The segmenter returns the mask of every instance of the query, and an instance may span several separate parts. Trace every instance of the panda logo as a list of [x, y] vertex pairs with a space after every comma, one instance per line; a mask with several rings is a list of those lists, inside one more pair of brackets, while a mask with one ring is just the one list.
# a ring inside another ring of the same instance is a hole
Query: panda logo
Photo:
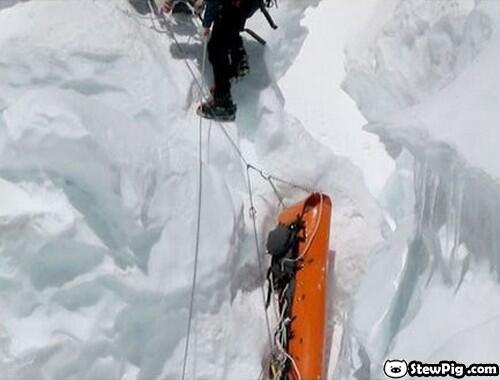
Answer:
[[385, 375], [391, 378], [401, 378], [407, 374], [407, 365], [406, 361], [402, 360], [401, 361], [395, 360], [387, 360], [384, 365], [384, 371]]

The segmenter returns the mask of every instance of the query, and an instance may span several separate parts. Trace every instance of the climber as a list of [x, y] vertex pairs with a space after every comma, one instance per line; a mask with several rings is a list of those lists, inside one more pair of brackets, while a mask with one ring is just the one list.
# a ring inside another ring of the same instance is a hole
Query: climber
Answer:
[[231, 121], [235, 119], [237, 106], [232, 101], [230, 79], [242, 79], [249, 71], [248, 57], [243, 45], [243, 41], [240, 33], [244, 28], [246, 21], [258, 8], [258, 2], [254, 0], [207, 0], [203, 24], [205, 35], [209, 35], [209, 28], [213, 25], [212, 32], [208, 45], [208, 56], [213, 68], [214, 80], [214, 86], [212, 92], [212, 98], [200, 105], [197, 111], [199, 115], [206, 118], [224, 121]]
[[[238, 80], [244, 77], [249, 71], [248, 57], [243, 45], [243, 41], [240, 33], [244, 28], [246, 21], [260, 6], [260, 0], [205, 0], [205, 10], [202, 25], [202, 33], [205, 38], [209, 38], [208, 45], [208, 58], [213, 67], [214, 85], [211, 91], [211, 99], [203, 103], [198, 107], [197, 112], [200, 116], [221, 121], [234, 121], [237, 108], [232, 99], [230, 79]], [[174, 1], [166, 0], [164, 4], [160, 9], [165, 12], [171, 11]], [[201, 12], [204, 0], [197, 0], [194, 5], [195, 12]]]

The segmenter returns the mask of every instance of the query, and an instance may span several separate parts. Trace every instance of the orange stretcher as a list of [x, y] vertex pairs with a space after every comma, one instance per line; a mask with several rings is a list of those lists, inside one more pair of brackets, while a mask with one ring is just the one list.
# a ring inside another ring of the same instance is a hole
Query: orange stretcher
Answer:
[[326, 338], [329, 249], [330, 223], [332, 208], [332, 203], [328, 195], [320, 193], [313, 193], [304, 201], [296, 204], [282, 211], [279, 217], [279, 224], [288, 224], [293, 222], [300, 214], [304, 225], [303, 239], [299, 242], [298, 251], [301, 257], [301, 263], [295, 274], [295, 288], [293, 294], [291, 307], [292, 321], [290, 326], [291, 336], [288, 347], [288, 353], [294, 361], [295, 370], [289, 372], [288, 378], [294, 380], [303, 379], [301, 380], [326, 379], [326, 362], [325, 358]]

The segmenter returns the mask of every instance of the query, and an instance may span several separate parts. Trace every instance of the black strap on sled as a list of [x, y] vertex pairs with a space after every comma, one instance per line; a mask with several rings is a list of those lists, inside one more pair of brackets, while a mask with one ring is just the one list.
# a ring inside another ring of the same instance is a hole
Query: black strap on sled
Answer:
[[[295, 289], [295, 281], [296, 273], [302, 263], [299, 251], [299, 243], [304, 239], [304, 235], [303, 231], [305, 226], [301, 216], [297, 216], [296, 220], [289, 224], [280, 224], [273, 230], [269, 233], [266, 246], [267, 250], [267, 254], [271, 255], [271, 264], [267, 272], [268, 288], [266, 300], [266, 309], [270, 304], [273, 291], [277, 295], [279, 314], [282, 317], [276, 330], [275, 337], [279, 342], [284, 342], [283, 349], [288, 350], [288, 343], [292, 336], [292, 332], [290, 326], [293, 320], [292, 313], [292, 302]], [[279, 379], [287, 379], [287, 374], [291, 369], [291, 363], [287, 360], [282, 368], [283, 372]]]
[[[278, 293], [280, 299], [286, 289], [292, 291], [295, 274], [298, 268], [299, 258], [298, 246], [301, 239], [300, 232], [304, 228], [304, 224], [299, 216], [294, 222], [287, 225], [283, 224], [279, 224], [276, 228], [269, 233], [266, 246], [268, 254], [272, 257], [270, 266], [267, 273], [267, 277], [269, 281], [268, 292], [266, 302], [266, 307], [269, 306], [271, 294], [273, 289]], [[290, 298], [288, 303], [290, 306], [291, 298]]]

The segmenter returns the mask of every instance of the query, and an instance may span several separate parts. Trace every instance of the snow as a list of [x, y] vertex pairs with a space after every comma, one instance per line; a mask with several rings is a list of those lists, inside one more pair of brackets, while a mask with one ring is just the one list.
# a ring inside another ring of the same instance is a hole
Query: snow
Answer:
[[[420, 360], [424, 362], [451, 360], [467, 364], [475, 362], [495, 362], [500, 352], [498, 322], [498, 240], [496, 231], [500, 229], [498, 215], [498, 163], [495, 158], [498, 129], [498, 89], [496, 76], [498, 8], [491, 2], [424, 2], [415, 0], [398, 4], [394, 9], [392, 20], [379, 29], [371, 41], [358, 42], [351, 49], [350, 66], [343, 86], [355, 100], [368, 121], [367, 130], [380, 136], [388, 151], [396, 160], [396, 172], [391, 176], [381, 197], [395, 223], [397, 237], [376, 252], [366, 276], [362, 280], [352, 311], [350, 331], [346, 332], [337, 374], [342, 378], [383, 378], [381, 367], [386, 359]], [[370, 54], [358, 54], [363, 43], [371, 47]], [[375, 283], [378, 289], [377, 303], [372, 299]]]
[[[386, 359], [474, 362], [499, 359], [499, 240], [500, 220], [497, 155], [499, 90], [497, 72], [500, 12], [494, 2], [409, 0], [352, 1], [282, 1], [273, 14], [281, 28], [271, 32], [262, 16], [253, 17], [249, 25], [268, 40], [267, 49], [246, 38], [251, 68], [249, 77], [233, 87], [239, 109], [237, 122], [223, 129], [205, 121], [201, 127], [202, 185], [199, 263], [187, 368], [188, 379], [259, 378], [268, 352], [268, 338], [252, 224], [246, 170], [235, 146], [249, 162], [285, 180], [332, 195], [334, 208], [330, 249], [335, 256], [335, 273], [330, 282], [334, 295], [329, 316], [329, 379], [383, 379], [382, 366]], [[192, 108], [200, 95], [186, 65], [198, 75], [202, 68], [202, 43], [187, 32], [197, 29], [192, 25], [175, 25], [182, 51], [165, 35], [150, 29], [151, 19], [136, 14], [126, 0], [4, 2], [0, 7], [0, 226], [0, 377], [8, 379], [175, 379], [181, 377], [194, 261], [198, 187], [198, 120]], [[260, 248], [279, 211], [274, 191], [258, 173], [251, 172]], [[288, 205], [304, 196], [306, 192], [277, 181], [277, 189]]]
[[[317, 140], [338, 154], [349, 159], [362, 170], [365, 181], [371, 193], [377, 196], [394, 167], [393, 160], [388, 157], [376, 137], [363, 131], [359, 126], [366, 122], [353, 101], [340, 87], [345, 75], [345, 47], [361, 30], [374, 11], [377, 1], [352, 2], [322, 1], [317, 8], [309, 8], [305, 15], [308, 32], [314, 38], [306, 38], [300, 54], [284, 78], [278, 82], [285, 98], [285, 108], [300, 120]], [[310, 93], [304, 89], [304, 79], [314, 92]], [[355, 16], [356, 22], [351, 21]]]

